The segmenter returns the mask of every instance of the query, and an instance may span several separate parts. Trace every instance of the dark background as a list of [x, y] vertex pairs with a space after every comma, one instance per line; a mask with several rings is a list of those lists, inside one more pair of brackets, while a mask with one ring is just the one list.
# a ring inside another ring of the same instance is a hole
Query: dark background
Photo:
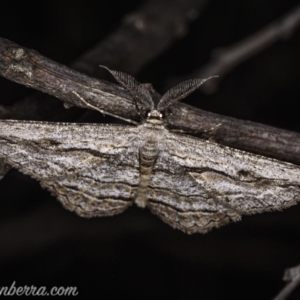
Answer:
[[[281, 279], [284, 269], [300, 263], [300, 205], [284, 211], [244, 217], [241, 222], [216, 229], [205, 235], [198, 234], [189, 236], [171, 228], [149, 212], [133, 207], [121, 215], [109, 218], [84, 219], [66, 210], [46, 191], [41, 189], [36, 181], [13, 170], [0, 183], [0, 286], [10, 286], [14, 280], [17, 286], [31, 285], [40, 286], [77, 286], [81, 296], [96, 295], [101, 299], [117, 297], [146, 298], [164, 296], [176, 299], [257, 299], [271, 299], [284, 285]], [[262, 123], [299, 132], [300, 86], [300, 28], [288, 38], [276, 43], [237, 67], [222, 80], [216, 93], [209, 95], [199, 92], [190, 96], [186, 102], [204, 109], [221, 114]], [[0, 36], [26, 47], [34, 49], [51, 59], [67, 65], [91, 47], [113, 33], [119, 27], [123, 17], [130, 12], [136, 10], [143, 1], [95, 1], [33, 1], [15, 1], [0, 5]], [[199, 69], [211, 59], [211, 54], [215, 49], [229, 46], [254, 33], [291, 10], [299, 1], [235, 0], [223, 1], [211, 0], [195, 21], [191, 23], [185, 37], [175, 42], [170, 48], [140, 70], [137, 79], [142, 82], [151, 82], [160, 93], [167, 89], [168, 79], [184, 75]], [[31, 94], [31, 90], [0, 77], [0, 103], [9, 105]], [[300, 299], [299, 287], [289, 299]], [[112, 122], [112, 118], [99, 117], [99, 122]]]

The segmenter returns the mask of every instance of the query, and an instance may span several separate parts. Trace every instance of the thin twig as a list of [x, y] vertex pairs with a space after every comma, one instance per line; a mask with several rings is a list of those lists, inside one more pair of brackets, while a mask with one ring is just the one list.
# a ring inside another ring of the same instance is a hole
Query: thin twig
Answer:
[[72, 64], [72, 68], [82, 71], [87, 74], [96, 77], [103, 74], [98, 67], [100, 65], [105, 65], [112, 69], [121, 70], [132, 75], [136, 75], [143, 66], [157, 57], [166, 50], [177, 40], [184, 37], [188, 32], [187, 28], [189, 23], [199, 16], [204, 7], [209, 0], [172, 0], [172, 6], [169, 0], [152, 0], [146, 2], [136, 11], [125, 16], [121, 25], [113, 34], [94, 48], [90, 50], [77, 61]]
[[290, 281], [279, 293], [273, 300], [285, 300], [294, 290], [300, 283], [300, 265], [297, 266], [292, 268], [290, 268], [285, 271], [284, 278], [282, 278], [286, 281]]
[[203, 91], [210, 93], [215, 91], [220, 80], [227, 74], [239, 65], [263, 50], [280, 40], [289, 38], [300, 25], [300, 6], [297, 6], [280, 19], [273, 22], [263, 29], [231, 46], [226, 48], [213, 50], [212, 60], [199, 70], [180, 79], [181, 80], [188, 78], [205, 78], [216, 74], [220, 76], [219, 80], [211, 81], [201, 87]]

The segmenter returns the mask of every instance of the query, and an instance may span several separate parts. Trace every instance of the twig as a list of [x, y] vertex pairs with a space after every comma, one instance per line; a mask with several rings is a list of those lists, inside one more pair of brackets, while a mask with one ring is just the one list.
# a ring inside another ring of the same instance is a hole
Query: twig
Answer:
[[297, 266], [292, 268], [290, 268], [285, 270], [285, 272], [283, 280], [288, 281], [290, 281], [279, 293], [273, 300], [283, 300], [287, 299], [287, 298], [300, 283], [300, 265]]
[[121, 26], [106, 40], [88, 52], [76, 62], [72, 64], [72, 68], [82, 71], [87, 74], [98, 77], [99, 74], [103, 74], [98, 67], [100, 65], [105, 65], [113, 69], [121, 70], [132, 75], [136, 75], [143, 66], [157, 57], [163, 52], [169, 48], [171, 44], [178, 39], [184, 37], [187, 33], [187, 27], [190, 22], [200, 15], [201, 12], [209, 0], [172, 0], [172, 6], [169, 0], [154, 0], [148, 1], [136, 11], [124, 17]]
[[81, 73], [72, 70], [62, 65], [56, 63], [44, 57], [35, 51], [27, 49], [7, 40], [0, 38], [0, 74], [8, 79], [15, 81], [28, 87], [31, 87], [60, 99], [69, 104], [86, 108], [90, 108], [76, 97], [73, 92], [77, 92], [81, 94], [83, 98], [109, 115], [118, 115], [122, 116], [122, 110], [125, 110], [125, 114], [129, 114], [134, 108], [130, 109], [131, 102], [126, 99], [126, 95], [120, 87], [116, 85], [111, 85], [102, 81], [89, 77]]
[[[213, 52], [212, 60], [198, 71], [188, 75], [189, 78], [205, 78], [216, 74], [220, 76], [219, 80], [209, 82], [201, 88], [203, 91], [210, 93], [215, 91], [220, 80], [237, 66], [276, 42], [280, 40], [289, 38], [300, 25], [300, 6], [297, 6], [283, 17], [279, 20], [273, 22], [263, 29], [249, 37], [227, 48], [217, 49]], [[186, 76], [180, 80], [187, 78]]]

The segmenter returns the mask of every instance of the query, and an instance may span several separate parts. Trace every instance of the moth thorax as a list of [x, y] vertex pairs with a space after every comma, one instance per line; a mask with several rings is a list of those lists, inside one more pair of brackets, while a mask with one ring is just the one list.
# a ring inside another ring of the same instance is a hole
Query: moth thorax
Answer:
[[163, 115], [160, 111], [153, 109], [155, 110], [150, 111], [147, 116], [147, 122], [152, 124], [155, 125], [159, 125], [163, 124]]

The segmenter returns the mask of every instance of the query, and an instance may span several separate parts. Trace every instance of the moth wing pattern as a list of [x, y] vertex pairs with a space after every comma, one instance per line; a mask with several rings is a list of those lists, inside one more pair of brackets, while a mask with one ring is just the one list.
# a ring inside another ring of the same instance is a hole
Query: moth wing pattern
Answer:
[[[0, 125], [0, 157], [6, 163], [26, 174], [40, 181], [40, 184], [58, 198], [66, 208], [84, 217], [103, 216], [108, 216], [121, 213], [133, 203], [135, 190], [138, 181], [139, 171], [136, 158], [137, 150], [133, 147], [136, 136], [136, 127], [126, 126], [102, 126], [98, 124], [86, 124], [54, 123], [27, 121], [1, 120]], [[126, 165], [119, 166], [120, 159]]]
[[252, 154], [242, 151], [188, 136], [170, 133], [166, 139], [166, 151], [159, 157], [153, 172], [149, 185], [148, 207], [151, 211], [173, 227], [190, 234], [198, 232], [205, 233], [216, 227], [220, 227], [230, 222], [240, 220], [242, 215], [247, 215], [269, 211], [281, 210], [297, 203], [300, 199], [300, 182], [299, 167], [295, 165]]

